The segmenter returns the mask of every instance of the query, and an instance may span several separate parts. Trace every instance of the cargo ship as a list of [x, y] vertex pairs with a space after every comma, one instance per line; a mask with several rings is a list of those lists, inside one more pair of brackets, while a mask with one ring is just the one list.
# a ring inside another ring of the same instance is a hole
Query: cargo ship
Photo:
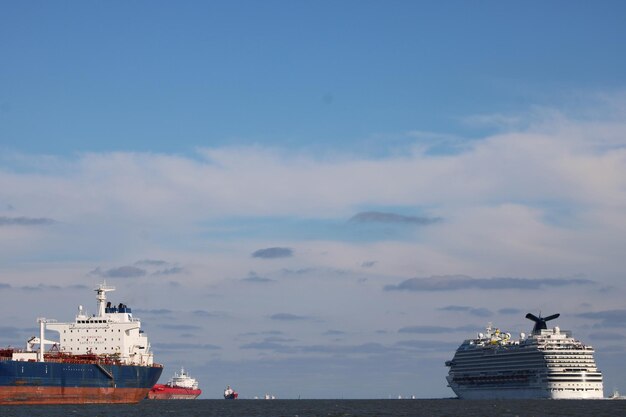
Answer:
[[[116, 289], [103, 283], [96, 288], [97, 314], [88, 315], [80, 305], [74, 322], [62, 323], [39, 317], [39, 337], [32, 337], [26, 343], [25, 349], [6, 348], [0, 350], [0, 404], [76, 404], [99, 403], [136, 403], [143, 399], [158, 380], [162, 372], [162, 365], [154, 363], [147, 336], [142, 332], [140, 319], [133, 317], [131, 308], [121, 303], [117, 307], [106, 301], [106, 293]], [[58, 333], [58, 340], [46, 340], [46, 330]]]
[[450, 388], [462, 399], [603, 399], [603, 379], [594, 359], [594, 348], [573, 338], [570, 331], [562, 330], [558, 327], [548, 328], [546, 322], [558, 318], [559, 314], [543, 317], [528, 313], [525, 317], [535, 323], [531, 335], [521, 333], [519, 339], [513, 339], [510, 334], [488, 325], [485, 333], [479, 333], [476, 338], [465, 340], [457, 350], [452, 360], [445, 362], [450, 369], [447, 379]]
[[180, 372], [175, 374], [166, 384], [157, 384], [148, 392], [147, 399], [162, 399], [166, 400], [175, 399], [196, 399], [202, 392], [198, 387], [198, 382], [195, 378], [191, 378], [183, 367]]

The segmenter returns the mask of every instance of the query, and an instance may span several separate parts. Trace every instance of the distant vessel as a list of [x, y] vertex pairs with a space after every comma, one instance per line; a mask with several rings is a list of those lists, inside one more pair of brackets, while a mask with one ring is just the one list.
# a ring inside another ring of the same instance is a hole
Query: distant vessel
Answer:
[[621, 396], [618, 390], [616, 389], [614, 389], [612, 393], [608, 397], [608, 399], [617, 399], [622, 400], [626, 399], [626, 396]]
[[195, 379], [190, 377], [183, 367], [180, 372], [175, 374], [166, 384], [157, 384], [148, 392], [147, 399], [196, 399], [202, 392], [198, 387], [198, 381]]
[[[73, 323], [58, 323], [54, 320], [39, 318], [40, 334], [28, 340], [25, 350], [10, 348], [0, 350], [0, 404], [70, 404], [93, 403], [136, 403], [143, 399], [162, 374], [162, 366], [154, 363], [149, 341], [141, 329], [140, 320], [133, 317], [131, 309], [121, 302], [117, 308], [106, 302], [106, 292], [116, 289], [103, 283], [96, 289], [98, 305], [98, 315], [86, 315], [81, 305]], [[59, 341], [45, 340], [45, 329], [59, 332]], [[46, 353], [44, 345], [52, 345]]]
[[224, 399], [237, 399], [238, 397], [238, 393], [231, 388], [230, 385], [228, 385], [224, 392]]
[[447, 379], [450, 388], [462, 399], [509, 399], [532, 398], [565, 399], [603, 399], [603, 388], [602, 375], [595, 364], [593, 348], [573, 338], [570, 331], [563, 331], [556, 327], [548, 330], [546, 322], [558, 318], [559, 313], [543, 318], [529, 313], [525, 317], [535, 322], [532, 334], [528, 336], [522, 333], [518, 340], [511, 339], [511, 335], [492, 328], [490, 323], [485, 334], [479, 333], [476, 338], [465, 340], [457, 350], [452, 360], [445, 362], [450, 369]]

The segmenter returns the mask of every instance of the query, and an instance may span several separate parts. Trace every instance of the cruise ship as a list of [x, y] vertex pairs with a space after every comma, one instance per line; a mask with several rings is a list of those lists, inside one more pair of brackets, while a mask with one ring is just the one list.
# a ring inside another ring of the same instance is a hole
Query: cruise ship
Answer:
[[[25, 349], [8, 348], [0, 350], [0, 405], [11, 404], [74, 404], [97, 403], [136, 403], [143, 399], [159, 378], [163, 368], [154, 362], [148, 339], [141, 329], [141, 321], [133, 316], [131, 308], [122, 303], [115, 307], [106, 301], [106, 293], [116, 289], [103, 283], [96, 288], [97, 314], [88, 315], [81, 305], [73, 322], [61, 323], [51, 319], [39, 318], [40, 331], [39, 337], [34, 336], [27, 341]], [[58, 333], [58, 340], [46, 340], [46, 330]]]
[[535, 323], [531, 335], [521, 333], [519, 339], [514, 340], [509, 333], [503, 332], [489, 324], [485, 333], [479, 333], [476, 338], [465, 340], [456, 351], [453, 359], [445, 363], [450, 369], [447, 377], [448, 385], [460, 399], [603, 399], [603, 381], [594, 359], [594, 349], [573, 338], [571, 332], [562, 330], [558, 327], [548, 329], [547, 322], [559, 317], [559, 313], [546, 317], [536, 316], [530, 313], [525, 316]]

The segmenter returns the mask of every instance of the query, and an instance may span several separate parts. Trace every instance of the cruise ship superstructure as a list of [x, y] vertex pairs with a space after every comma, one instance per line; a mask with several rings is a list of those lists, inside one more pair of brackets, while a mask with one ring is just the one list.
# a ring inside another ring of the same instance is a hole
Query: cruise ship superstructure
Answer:
[[479, 333], [476, 338], [465, 340], [457, 350], [452, 360], [445, 362], [450, 369], [447, 378], [449, 386], [461, 399], [513, 399], [534, 398], [557, 399], [603, 399], [603, 389], [602, 374], [598, 369], [594, 359], [594, 349], [573, 338], [571, 332], [562, 330], [557, 327], [548, 329], [546, 322], [558, 318], [559, 314], [541, 318], [529, 313], [525, 317], [535, 322], [532, 334], [528, 335], [522, 333], [516, 341], [509, 334], [493, 328], [490, 323], [485, 333]]

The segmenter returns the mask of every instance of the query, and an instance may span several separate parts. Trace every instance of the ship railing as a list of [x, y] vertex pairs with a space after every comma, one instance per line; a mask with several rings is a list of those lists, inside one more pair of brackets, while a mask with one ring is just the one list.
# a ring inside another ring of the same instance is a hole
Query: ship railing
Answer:
[[8, 357], [10, 359], [12, 356], [14, 352], [22, 353], [20, 352], [23, 350], [12, 348], [7, 348], [5, 349], [0, 349], [0, 358]]
[[[115, 365], [138, 365], [124, 361], [117, 355], [106, 355], [86, 354], [78, 355], [65, 352], [55, 351], [44, 353], [44, 361], [48, 362], [59, 363], [90, 364]], [[0, 349], [0, 361], [8, 361], [13, 360], [13, 353], [25, 353], [26, 350], [15, 348], [10, 348], [8, 349]], [[162, 368], [163, 364], [153, 363], [149, 365], [142, 364], [143, 366], [158, 367]]]

